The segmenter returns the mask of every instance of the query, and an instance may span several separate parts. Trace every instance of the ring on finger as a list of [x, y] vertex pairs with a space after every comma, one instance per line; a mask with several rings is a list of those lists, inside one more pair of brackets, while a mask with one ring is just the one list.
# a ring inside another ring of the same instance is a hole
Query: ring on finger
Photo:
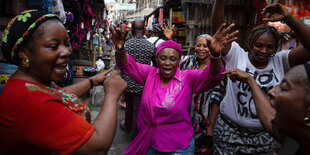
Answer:
[[229, 36], [227, 34], [225, 38], [227, 39], [225, 40], [229, 40]]

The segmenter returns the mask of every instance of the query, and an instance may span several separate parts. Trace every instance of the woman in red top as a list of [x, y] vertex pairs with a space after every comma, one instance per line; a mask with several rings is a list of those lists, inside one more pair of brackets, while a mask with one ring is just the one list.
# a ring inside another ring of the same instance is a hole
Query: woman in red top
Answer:
[[[55, 15], [33, 10], [29, 10], [21, 13], [11, 20], [3, 34], [2, 52], [7, 61], [19, 66], [18, 70], [14, 73], [8, 81], [0, 96], [0, 145], [2, 153], [7, 154], [48, 154], [55, 153], [59, 154], [80, 153], [87, 154], [106, 153], [111, 145], [115, 132], [117, 112], [117, 100], [126, 87], [126, 83], [121, 79], [118, 72], [113, 72], [110, 78], [106, 79], [108, 74], [111, 70], [94, 76], [77, 84], [61, 89], [56, 86], [52, 81], [59, 81], [63, 78], [66, 71], [66, 67], [72, 53], [72, 50], [69, 37], [64, 26]], [[77, 97], [85, 93], [94, 85], [96, 86], [103, 83], [106, 95], [100, 113], [91, 125], [82, 117], [88, 109], [87, 105]]]

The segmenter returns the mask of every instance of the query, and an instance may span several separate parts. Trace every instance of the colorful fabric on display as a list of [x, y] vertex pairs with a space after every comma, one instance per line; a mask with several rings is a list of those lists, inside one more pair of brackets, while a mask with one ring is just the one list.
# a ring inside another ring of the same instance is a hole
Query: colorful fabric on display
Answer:
[[[155, 58], [155, 46], [151, 43], [148, 41], [142, 36], [137, 35], [132, 38], [131, 38], [125, 42], [125, 50], [135, 61], [139, 63], [144, 64], [150, 65], [151, 63], [152, 58]], [[138, 93], [143, 91], [143, 86], [140, 85], [128, 77], [127, 75], [123, 74], [122, 76], [127, 83], [128, 84], [126, 92], [127, 91], [133, 93]]]
[[0, 93], [1, 93], [3, 89], [6, 84], [8, 79], [9, 79], [11, 75], [15, 73], [15, 71], [19, 68], [16, 66], [11, 64], [1, 63], [0, 64]]
[[[0, 149], [3, 154], [69, 154], [74, 151], [87, 141], [94, 131], [94, 127], [83, 118], [72, 111], [83, 111], [88, 108], [78, 105], [83, 105], [81, 101], [73, 95], [65, 93], [56, 89], [48, 87], [27, 81], [18, 79], [9, 79], [6, 86], [0, 96]], [[68, 107], [64, 107], [65, 103]]]
[[8, 62], [12, 63], [17, 58], [18, 54], [16, 53], [19, 49], [21, 45], [25, 43], [37, 28], [44, 22], [51, 19], [57, 19], [60, 21], [58, 17], [56, 15], [52, 14], [47, 14], [43, 12], [35, 10], [27, 10], [14, 17], [9, 23], [3, 34], [2, 39], [2, 49], [3, 55], [6, 59]]
[[[225, 94], [226, 90], [225, 91], [227, 81], [227, 77], [223, 75], [223, 78], [221, 82], [220, 81], [220, 85], [208, 91], [196, 94], [193, 94], [192, 98], [190, 114], [191, 120], [193, 127], [195, 136], [195, 141], [196, 145], [195, 146], [198, 150], [202, 145], [206, 146], [209, 144], [210, 140], [207, 136], [207, 129], [209, 126], [210, 119], [212, 107], [215, 104], [219, 106]], [[199, 70], [199, 61], [196, 55], [191, 55], [189, 56], [185, 56], [185, 57], [181, 59], [180, 65], [180, 69], [183, 70], [190, 69]]]
[[172, 48], [178, 51], [180, 56], [182, 56], [182, 50], [180, 46], [175, 42], [170, 40], [166, 40], [168, 41], [164, 41], [157, 46], [156, 51], [156, 58], [160, 52], [165, 48]]
[[18, 68], [18, 66], [10, 64], [4, 63], [0, 63], [0, 74], [4, 74], [11, 75], [15, 73], [15, 72]]
[[137, 119], [137, 126], [139, 131], [138, 135], [129, 145], [123, 154], [145, 154], [147, 150], [150, 146], [159, 151], [164, 152], [172, 152], [181, 149], [186, 149], [193, 134], [193, 129], [190, 120], [189, 111], [192, 94], [206, 91], [213, 88], [219, 84], [223, 76], [221, 73], [225, 70], [223, 66], [217, 75], [211, 77], [210, 67], [208, 67], [203, 70], [188, 70], [180, 71], [178, 68], [174, 76], [170, 82], [162, 88], [160, 82], [160, 76], [159, 69], [145, 64], [136, 63], [131, 56], [127, 54], [127, 65], [120, 67], [121, 71], [140, 84], [144, 84], [144, 88], [141, 100], [140, 107]]

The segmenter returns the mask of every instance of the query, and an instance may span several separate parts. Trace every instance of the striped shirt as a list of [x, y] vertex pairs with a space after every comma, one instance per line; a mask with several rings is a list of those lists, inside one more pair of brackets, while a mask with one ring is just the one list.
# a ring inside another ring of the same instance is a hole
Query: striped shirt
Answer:
[[[193, 94], [192, 99], [191, 108], [190, 112], [191, 120], [195, 134], [195, 139], [204, 135], [206, 136], [206, 130], [208, 127], [209, 122], [211, 114], [211, 108], [213, 104], [215, 104], [219, 106], [225, 94], [225, 89], [227, 81], [227, 77], [225, 75], [219, 85], [214, 88], [208, 91], [202, 92], [204, 93]], [[180, 64], [180, 69], [182, 70], [191, 69], [198, 70], [199, 66], [199, 62], [197, 56], [195, 55], [191, 55], [187, 56], [184, 56], [181, 61]]]

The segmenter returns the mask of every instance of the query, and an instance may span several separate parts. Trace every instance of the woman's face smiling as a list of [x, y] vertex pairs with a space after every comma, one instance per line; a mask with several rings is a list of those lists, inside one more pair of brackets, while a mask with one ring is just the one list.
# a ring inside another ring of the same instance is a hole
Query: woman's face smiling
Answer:
[[37, 35], [32, 41], [32, 50], [28, 50], [26, 54], [30, 62], [30, 67], [28, 71], [35, 76], [41, 82], [48, 85], [52, 81], [58, 81], [62, 80], [66, 72], [66, 67], [72, 53], [72, 50], [69, 37], [63, 24], [56, 20], [50, 20], [41, 24], [32, 36]]
[[310, 99], [303, 85], [304, 84], [308, 84], [310, 83], [301, 82], [300, 78], [307, 78], [304, 67], [303, 65], [296, 67], [291, 70], [286, 74], [284, 78], [280, 84], [269, 91], [269, 95], [271, 96], [270, 102], [277, 112], [272, 120], [272, 124], [275, 125], [276, 129], [281, 133], [288, 136], [294, 137], [296, 134], [296, 130], [302, 129], [303, 124], [303, 120], [307, 112], [306, 98]]
[[208, 58], [209, 54], [209, 49], [207, 45], [208, 42], [206, 38], [204, 37], [202, 37], [198, 39], [195, 46], [195, 51], [197, 56], [199, 60], [203, 60], [207, 58]]
[[159, 71], [162, 79], [163, 78], [165, 80], [171, 80], [174, 76], [176, 72], [179, 65], [180, 57], [179, 52], [176, 50], [172, 48], [165, 48], [158, 54], [157, 59], [157, 60]]

